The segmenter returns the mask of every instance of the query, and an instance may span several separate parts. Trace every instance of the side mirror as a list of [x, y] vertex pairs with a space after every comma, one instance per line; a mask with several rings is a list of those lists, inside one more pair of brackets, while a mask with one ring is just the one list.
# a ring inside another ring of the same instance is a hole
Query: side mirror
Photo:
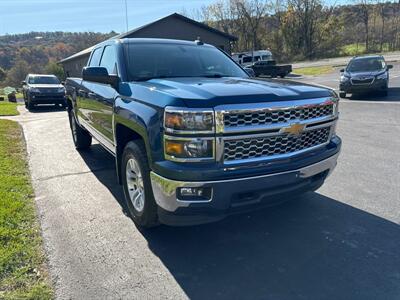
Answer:
[[345, 72], [345, 69], [343, 68], [341, 69], [340, 70], [341, 73]]
[[61, 81], [61, 84], [64, 85], [65, 85], [65, 81]]
[[21, 82], [22, 85], [26, 85], [26, 81], [25, 80]]
[[119, 81], [119, 77], [115, 75], [109, 75], [107, 69], [103, 67], [84, 67], [82, 71], [82, 78], [84, 81], [99, 82], [97, 83], [109, 84], [113, 86], [115, 88], [117, 85]]
[[387, 68], [388, 70], [393, 68], [393, 65], [387, 65]]
[[251, 77], [256, 77], [255, 74], [254, 70], [253, 69], [249, 67], [245, 67], [244, 69], [247, 74]]

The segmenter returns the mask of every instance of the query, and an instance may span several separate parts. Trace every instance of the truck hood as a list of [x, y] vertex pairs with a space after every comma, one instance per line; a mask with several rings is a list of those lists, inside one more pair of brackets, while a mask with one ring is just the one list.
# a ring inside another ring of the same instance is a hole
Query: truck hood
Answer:
[[153, 92], [157, 92], [170, 95], [175, 98], [182, 99], [188, 107], [211, 107], [223, 104], [248, 103], [296, 100], [334, 96], [334, 91], [324, 88], [286, 80], [260, 80], [241, 78], [204, 78], [196, 77], [194, 78], [185, 78], [155, 79], [139, 83]]
[[65, 87], [61, 84], [29, 84], [29, 87], [36, 88], [62, 88]]

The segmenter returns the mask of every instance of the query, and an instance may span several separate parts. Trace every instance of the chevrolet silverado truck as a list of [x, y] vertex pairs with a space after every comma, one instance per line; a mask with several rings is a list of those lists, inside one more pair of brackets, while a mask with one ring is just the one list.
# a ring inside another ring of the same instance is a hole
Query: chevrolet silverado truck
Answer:
[[116, 178], [122, 186], [128, 212], [138, 227], [150, 227], [160, 223], [172, 225], [191, 225], [219, 220], [231, 214], [270, 205], [280, 199], [318, 189], [335, 167], [342, 143], [335, 131], [338, 114], [338, 97], [332, 90], [283, 80], [262, 81], [251, 79], [244, 70], [225, 53], [213, 46], [197, 41], [193, 42], [161, 39], [114, 39], [95, 45], [87, 64], [82, 71], [82, 78], [67, 78], [66, 82], [69, 119], [74, 143], [78, 150], [89, 148], [94, 138], [115, 157]]
[[41, 104], [48, 104], [61, 105], [62, 107], [66, 107], [66, 91], [64, 87], [61, 83], [59, 79], [54, 75], [34, 74], [28, 74], [25, 79], [22, 83], [23, 94], [25, 105], [29, 110], [33, 109], [36, 105]]

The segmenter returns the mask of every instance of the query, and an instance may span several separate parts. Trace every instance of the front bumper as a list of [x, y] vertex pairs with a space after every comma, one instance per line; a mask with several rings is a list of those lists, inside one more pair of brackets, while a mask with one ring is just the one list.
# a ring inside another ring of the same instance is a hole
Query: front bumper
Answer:
[[382, 80], [375, 80], [370, 84], [352, 84], [350, 81], [346, 82], [341, 82], [339, 87], [341, 92], [342, 91], [348, 93], [358, 93], [370, 91], [379, 91], [386, 90], [388, 87], [388, 81], [384, 79]]
[[[316, 190], [321, 186], [328, 175], [332, 172], [336, 165], [339, 152], [326, 159], [314, 164], [294, 170], [252, 177], [225, 180], [211, 181], [199, 181], [193, 182], [170, 180], [151, 171], [151, 182], [155, 200], [159, 207], [159, 214], [160, 222], [169, 225], [190, 225], [210, 222], [218, 220], [223, 218], [230, 214], [257, 207], [260, 205], [270, 205], [277, 201], [282, 201], [282, 197], [286, 195]], [[177, 189], [183, 187], [207, 187], [212, 188], [212, 194], [211, 199], [200, 201], [184, 201], [177, 198]]]
[[35, 93], [30, 93], [29, 95], [29, 99], [31, 103], [38, 104], [66, 104], [66, 97], [64, 93], [51, 94]]

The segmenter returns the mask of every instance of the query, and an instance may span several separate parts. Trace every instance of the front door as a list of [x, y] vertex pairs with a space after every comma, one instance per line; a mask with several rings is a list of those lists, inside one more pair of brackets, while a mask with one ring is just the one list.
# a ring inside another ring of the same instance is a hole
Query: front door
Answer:
[[[91, 83], [92, 87], [93, 97], [95, 101], [90, 101], [93, 103], [90, 114], [90, 125], [107, 140], [107, 147], [109, 142], [112, 148], [114, 146], [113, 116], [114, 100], [118, 94], [115, 88], [108, 84], [96, 83]], [[116, 50], [115, 45], [110, 45], [105, 47], [100, 62], [100, 66], [106, 68], [109, 74], [118, 75], [116, 60]]]

